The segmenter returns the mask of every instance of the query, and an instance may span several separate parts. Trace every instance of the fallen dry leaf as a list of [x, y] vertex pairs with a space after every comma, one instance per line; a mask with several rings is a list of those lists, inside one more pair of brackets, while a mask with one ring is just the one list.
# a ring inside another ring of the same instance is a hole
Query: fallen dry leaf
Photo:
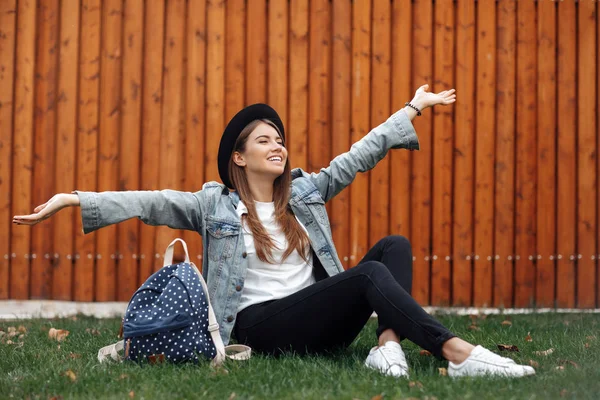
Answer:
[[409, 382], [409, 388], [415, 387], [415, 386], [419, 388], [423, 388], [423, 384], [421, 382], [417, 381], [413, 381]]
[[18, 327], [18, 331], [21, 333], [27, 333], [27, 330], [25, 326], [21, 325]]
[[160, 354], [156, 355], [151, 355], [147, 356], [149, 363], [150, 364], [152, 365], [162, 363], [164, 362], [165, 358], [164, 354]]
[[563, 360], [558, 360], [558, 361], [560, 365], [564, 365], [569, 364], [573, 366], [574, 368], [578, 369], [581, 367], [575, 362], [570, 360], [562, 359]]
[[129, 396], [132, 400], [135, 396], [135, 393], [133, 390], [129, 392]]
[[236, 393], [234, 392], [232, 392], [228, 399], [229, 400], [234, 400], [236, 397]]
[[519, 352], [519, 350], [517, 346], [513, 345], [498, 344], [497, 346], [499, 350], [504, 351], [515, 352]]
[[84, 331], [87, 333], [98, 336], [99, 335], [101, 334], [99, 330], [98, 329], [88, 328]]
[[117, 380], [121, 380], [128, 379], [128, 375], [126, 374], [121, 374]]
[[47, 400], [62, 400], [63, 398], [62, 396], [58, 395], [59, 396], [55, 396], [49, 397], [49, 399]]
[[584, 345], [584, 346], [586, 349], [590, 348], [590, 344], [586, 342]]
[[530, 333], [529, 331], [526, 337], [525, 336], [525, 341], [528, 342], [532, 342], [533, 340], [530, 334]]
[[562, 365], [558, 365], [560, 366], [556, 366], [555, 369], [559, 370], [563, 370], [566, 368]]
[[596, 336], [592, 335], [590, 336], [586, 336], [586, 339], [589, 340], [595, 340], [596, 338]]
[[504, 320], [501, 324], [501, 325], [506, 326], [511, 326], [512, 324], [512, 322], [508, 320]]
[[432, 353], [426, 350], [421, 350], [419, 354], [422, 356], [432, 356]]
[[10, 331], [7, 336], [9, 338], [15, 337], [16, 336], [20, 334], [16, 331]]
[[546, 356], [552, 354], [554, 351], [554, 349], [552, 348], [549, 349], [544, 351], [534, 351], [533, 353], [536, 355]]
[[16, 332], [16, 328], [12, 326], [10, 327], [8, 327], [7, 332], [10, 333]]
[[529, 365], [535, 368], [538, 368], [539, 367], [539, 363], [533, 360], [529, 360]]
[[565, 397], [568, 393], [569, 392], [565, 389], [562, 389], [560, 393], [561, 398], [562, 397]]
[[48, 332], [48, 337], [55, 340], [59, 342], [63, 341], [69, 334], [70, 332], [66, 330], [51, 328]]
[[473, 324], [469, 326], [468, 329], [474, 331], [480, 331], [480, 329], [477, 325]]
[[13, 341], [12, 340], [8, 340], [7, 339], [6, 344], [11, 345], [9, 344], [13, 344]]
[[438, 368], [439, 375], [442, 376], [447, 376], [448, 373], [446, 368]]
[[71, 352], [68, 356], [69, 358], [73, 359], [77, 359], [81, 358], [81, 355], [76, 353]]
[[377, 395], [376, 395], [371, 398], [371, 400], [381, 400], [383, 399], [383, 395], [381, 394]]
[[67, 377], [72, 381], [76, 381], [77, 377], [75, 373], [71, 370], [69, 369], [62, 374]]

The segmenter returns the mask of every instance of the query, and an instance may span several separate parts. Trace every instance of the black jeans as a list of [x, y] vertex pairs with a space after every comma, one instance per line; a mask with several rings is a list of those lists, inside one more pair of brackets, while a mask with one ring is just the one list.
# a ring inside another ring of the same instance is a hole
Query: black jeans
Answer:
[[[378, 315], [379, 323], [377, 337], [386, 329], [392, 329], [399, 337], [408, 339], [440, 358], [443, 343], [455, 335], [424, 311], [410, 295], [412, 283], [412, 254], [409, 240], [400, 236], [388, 236], [377, 243], [357, 266], [334, 276], [319, 280], [314, 284], [287, 297], [250, 306], [238, 313], [234, 333], [238, 341], [248, 345], [258, 352], [274, 354], [289, 350], [302, 354], [309, 352], [321, 352], [349, 346], [359, 333], [375, 310]], [[324, 274], [324, 269], [314, 256], [315, 275]]]

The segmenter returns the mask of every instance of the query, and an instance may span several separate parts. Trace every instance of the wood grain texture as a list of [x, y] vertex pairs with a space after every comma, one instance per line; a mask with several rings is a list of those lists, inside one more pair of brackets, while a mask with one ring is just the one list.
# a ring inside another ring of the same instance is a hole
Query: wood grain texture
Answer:
[[536, 201], [537, 179], [537, 132], [536, 115], [537, 105], [536, 100], [537, 86], [536, 82], [537, 54], [535, 2], [518, 2], [517, 11], [517, 86], [516, 99], [517, 103], [516, 114], [516, 159], [515, 206], [516, 217], [515, 228], [515, 296], [514, 305], [518, 307], [530, 307], [534, 305], [535, 295], [536, 264], [532, 261], [536, 251]]
[[12, 170], [13, 158], [12, 154], [13, 144], [13, 121], [15, 86], [15, 51], [17, 32], [17, 5], [16, 0], [0, 2], [0, 60], [0, 300], [8, 299], [10, 295], [11, 235], [11, 222], [12, 218], [11, 201]]
[[472, 304], [472, 296], [473, 274], [472, 267], [473, 245], [474, 173], [473, 169], [474, 163], [475, 89], [474, 80], [472, 76], [475, 66], [475, 8], [473, 2], [466, 0], [459, 0], [456, 18], [456, 42], [462, 44], [457, 47], [456, 58], [456, 84], [457, 94], [460, 98], [455, 107], [454, 171], [453, 194], [454, 214], [453, 223], [452, 258], [453, 262], [452, 281], [452, 305], [462, 306]]
[[509, 307], [513, 302], [514, 289], [513, 285], [514, 269], [514, 225], [515, 201], [514, 197], [515, 183], [514, 173], [515, 169], [515, 129], [516, 85], [516, 2], [504, 1], [498, 3], [497, 18], [498, 22], [497, 37], [497, 60], [496, 131], [496, 148], [494, 230], [494, 306], [501, 307]]
[[596, 36], [597, 14], [595, 2], [578, 2], [578, 65], [577, 75], [578, 79], [577, 148], [577, 301], [576, 306], [582, 308], [593, 308], [596, 304], [596, 264], [592, 256], [597, 253], [596, 243], [597, 221], [596, 213], [598, 182], [596, 174], [598, 153], [597, 144], [596, 97], [595, 91], [597, 84], [598, 74], [596, 62], [597, 58]]
[[[184, 70], [183, 60], [185, 47], [186, 9], [186, 2], [182, 0], [167, 1], [166, 14], [165, 47], [165, 62], [163, 70], [163, 97], [160, 154], [159, 188], [164, 189], [182, 190], [184, 178], [183, 169], [184, 164], [183, 159], [184, 126], [183, 122], [184, 108], [183, 76]], [[162, 226], [157, 228], [156, 245], [156, 253], [162, 256], [170, 242], [177, 237], [181, 237], [181, 231]], [[182, 259], [182, 253], [176, 250], [174, 260]], [[160, 262], [155, 265], [155, 271], [163, 266]]]
[[473, 296], [474, 305], [483, 307], [492, 305], [493, 268], [494, 194], [495, 138], [495, 129], [496, 63], [496, 16], [494, 0], [484, 0], [477, 3], [477, 33], [476, 80], [477, 84], [476, 95], [477, 114], [475, 130], [476, 134], [475, 157], [475, 189], [474, 248], [475, 254]]
[[307, 149], [308, 129], [308, 59], [309, 43], [308, 39], [309, 17], [309, 5], [308, 0], [290, 0], [290, 48], [289, 77], [290, 83], [289, 120], [286, 133], [290, 158], [293, 163], [293, 167], [308, 169], [308, 153]]
[[[371, 73], [370, 126], [373, 128], [386, 121], [390, 117], [391, 91], [391, 25], [392, 7], [391, 2], [374, 2], [372, 14]], [[390, 161], [389, 157], [384, 157], [370, 173], [369, 192], [369, 249], [390, 233]]]
[[[352, 94], [351, 98], [352, 110], [351, 118], [352, 142], [358, 141], [370, 131], [371, 126], [368, 103], [370, 99], [371, 12], [371, 5], [368, 0], [355, 1], [352, 19]], [[350, 187], [351, 207], [350, 238], [350, 266], [356, 265], [368, 251], [369, 175], [365, 174], [358, 174]]]
[[[97, 148], [98, 144], [100, 88], [100, 73], [101, 7], [99, 0], [87, 0], [82, 2], [81, 11], [81, 49], [79, 63], [79, 91], [77, 145], [77, 160], [76, 189], [84, 191], [96, 191], [98, 178], [98, 155]], [[95, 299], [95, 287], [94, 260], [96, 252], [96, 232], [84, 236], [81, 217], [78, 217], [76, 225], [74, 279], [74, 299], [78, 301], [91, 301]]]
[[225, 73], [225, 117], [228, 122], [238, 111], [240, 111], [246, 104], [245, 98], [246, 66], [246, 1], [242, 0], [229, 1], [226, 12], [226, 40]]
[[289, 30], [289, 6], [287, 1], [282, 2], [268, 2], [268, 86], [267, 90], [268, 104], [272, 106], [278, 113], [285, 126], [287, 126], [288, 118], [288, 90]]
[[267, 0], [247, 0], [246, 29], [246, 81], [246, 104], [263, 103], [267, 101], [267, 32]]
[[[164, 34], [165, 2], [147, 2], [144, 12], [143, 84], [142, 97], [142, 128], [143, 140], [141, 144], [141, 175], [140, 190], [155, 190], [159, 189], [161, 123], [162, 119], [163, 90], [164, 44]], [[155, 257], [160, 256], [156, 251], [156, 228], [141, 224], [140, 229], [140, 260], [138, 284], [142, 284], [150, 275], [159, 262]]]
[[[403, 108], [406, 101], [410, 100], [413, 95], [414, 86], [412, 82], [412, 41], [406, 39], [412, 33], [412, 0], [394, 0], [392, 14], [392, 39], [391, 108], [390, 112], [395, 112]], [[392, 151], [389, 156], [391, 168], [390, 175], [390, 234], [406, 236], [410, 241], [411, 228], [410, 193], [411, 162], [412, 153], [408, 151]]]
[[[335, 0], [332, 7], [333, 17], [332, 33], [333, 37], [332, 45], [335, 56], [332, 61], [332, 136], [331, 151], [332, 158], [349, 150], [351, 143], [351, 78], [351, 62], [352, 58], [351, 37], [352, 8], [350, 3], [344, 0]], [[344, 190], [332, 200], [330, 218], [333, 238], [339, 258], [345, 269], [350, 267], [349, 249], [350, 205], [350, 190]]]
[[[454, 105], [446, 106], [437, 105], [433, 109], [433, 160], [432, 219], [432, 250], [431, 273], [431, 305], [449, 306], [451, 302], [451, 265], [449, 257], [451, 253], [452, 239], [452, 199], [453, 195], [452, 180], [453, 158], [453, 111]], [[435, 60], [433, 72], [433, 83], [432, 91], [436, 93], [453, 88], [454, 80], [454, 7], [451, 0], [437, 2], [434, 11], [434, 54]]]
[[[185, 147], [184, 151], [185, 163], [185, 190], [195, 192], [201, 190], [204, 180], [204, 165], [203, 158], [198, 156], [204, 154], [204, 143], [203, 136], [206, 118], [205, 113], [206, 73], [206, 0], [195, 0], [188, 2], [187, 17], [187, 45], [186, 49], [187, 57], [187, 83], [185, 87], [186, 94], [185, 103]], [[183, 238], [187, 243], [192, 261], [201, 269], [203, 251], [202, 238], [198, 232], [190, 231], [184, 231]]]
[[[121, 134], [119, 138], [119, 183], [118, 190], [139, 190], [141, 178], [140, 167], [141, 152], [136, 150], [141, 148], [142, 136], [142, 72], [144, 33], [143, 27], [144, 21], [144, 2], [140, 0], [126, 0], [123, 5], [123, 35], [122, 60], [121, 117]], [[120, 301], [128, 301], [138, 286], [138, 273], [140, 257], [140, 222], [137, 218], [123, 222], [117, 226], [118, 248], [117, 247], [118, 263], [116, 287], [116, 298]]]
[[[98, 150], [98, 191], [113, 191], [119, 189], [119, 158], [123, 156], [120, 151], [121, 121], [122, 46], [123, 4], [121, 0], [110, 0], [102, 2], [102, 28], [100, 71], [100, 97]], [[103, 228], [97, 232], [96, 251], [96, 293], [95, 297], [97, 301], [116, 301], [116, 270], [118, 241], [119, 241], [117, 225], [112, 225]]]
[[557, 214], [557, 290], [556, 306], [561, 307], [575, 307], [575, 286], [576, 282], [575, 263], [571, 256], [575, 254], [576, 248], [576, 178], [576, 132], [576, 110], [577, 104], [576, 89], [576, 19], [575, 4], [571, 2], [560, 2], [558, 6], [558, 12], [561, 17], [558, 22], [558, 109], [563, 111], [557, 114], [558, 135], [557, 168], [558, 166], [557, 208], [562, 211]]
[[[76, 170], [76, 146], [78, 94], [76, 77], [79, 75], [80, 19], [81, 10], [79, 2], [71, 7], [60, 7], [60, 27], [58, 71], [58, 89], [56, 127], [56, 154], [54, 180], [55, 184], [54, 193], [69, 193], [75, 188]], [[52, 298], [58, 300], [71, 300], [73, 296], [73, 256], [75, 241], [75, 220], [79, 214], [75, 208], [70, 207], [63, 210], [53, 217], [53, 229], [54, 243], [53, 250]], [[66, 21], [73, 21], [73, 23], [63, 23]]]
[[[421, 304], [429, 304], [430, 300], [431, 266], [431, 218], [432, 212], [431, 203], [432, 165], [433, 141], [432, 137], [433, 119], [432, 110], [425, 110], [422, 116], [412, 122], [419, 135], [420, 151], [414, 155], [413, 160], [411, 182], [411, 211], [414, 215], [411, 235], [414, 255], [416, 259], [413, 266], [413, 297]], [[429, 91], [432, 87], [433, 69], [433, 11], [432, 2], [425, 0], [418, 0], [413, 3], [413, 64], [412, 68], [414, 85], [418, 87], [424, 84], [429, 84]]]
[[557, 39], [556, 41], [557, 5], [552, 2], [540, 2], [538, 6], [538, 87], [537, 91], [538, 113], [538, 147], [537, 152], [538, 174], [537, 206], [538, 211], [537, 220], [537, 247], [536, 305], [542, 307], [551, 307], [555, 305], [556, 267], [556, 207], [557, 189], [556, 180], [557, 166], [556, 162], [557, 102], [556, 94], [557, 88], [556, 61]]

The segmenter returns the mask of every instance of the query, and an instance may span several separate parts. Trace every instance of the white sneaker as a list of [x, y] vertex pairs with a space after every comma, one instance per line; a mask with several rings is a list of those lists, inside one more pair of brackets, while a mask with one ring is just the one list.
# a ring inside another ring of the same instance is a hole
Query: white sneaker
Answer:
[[516, 364], [514, 360], [500, 356], [480, 346], [476, 346], [472, 351], [468, 358], [464, 360], [461, 364], [455, 364], [449, 361], [448, 374], [451, 377], [480, 376], [522, 377], [535, 374], [535, 370], [531, 366], [520, 365]]
[[408, 367], [404, 353], [399, 343], [388, 341], [382, 346], [372, 348], [365, 362], [365, 366], [379, 371], [386, 375], [397, 377], [404, 377], [408, 378]]

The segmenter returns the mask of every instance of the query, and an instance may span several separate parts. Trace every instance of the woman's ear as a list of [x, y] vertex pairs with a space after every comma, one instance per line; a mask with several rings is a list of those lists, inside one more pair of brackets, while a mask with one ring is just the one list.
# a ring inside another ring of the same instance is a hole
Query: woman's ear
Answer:
[[233, 153], [233, 160], [235, 164], [241, 167], [247, 166], [246, 165], [246, 163], [243, 157], [240, 153], [236, 151], [236, 152]]

